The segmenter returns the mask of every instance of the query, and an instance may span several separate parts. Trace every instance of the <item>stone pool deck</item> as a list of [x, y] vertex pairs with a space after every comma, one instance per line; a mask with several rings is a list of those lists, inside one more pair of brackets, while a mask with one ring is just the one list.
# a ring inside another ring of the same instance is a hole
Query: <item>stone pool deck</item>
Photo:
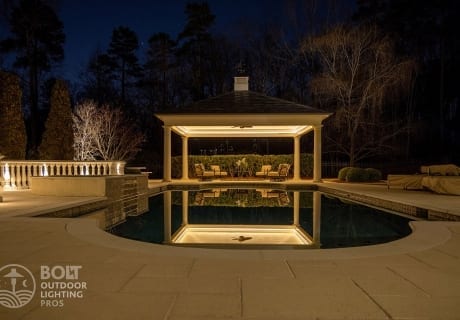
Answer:
[[[97, 228], [95, 220], [82, 219], [33, 218], [34, 213], [89, 204], [101, 198], [63, 198], [34, 196], [27, 191], [3, 193], [4, 203], [0, 203], [0, 267], [9, 264], [21, 264], [32, 271], [39, 286], [32, 301], [22, 308], [10, 309], [0, 305], [0, 319], [274, 319], [460, 319], [460, 222], [420, 221], [413, 222], [414, 231], [409, 237], [387, 244], [356, 248], [317, 250], [231, 250], [197, 249], [162, 246], [133, 241], [116, 237]], [[389, 189], [382, 185], [323, 183], [320, 187], [356, 195], [364, 195], [460, 216], [460, 197], [438, 195], [426, 192]], [[73, 265], [82, 266], [78, 280], [88, 283], [82, 298], [63, 299], [64, 307], [40, 307], [41, 302], [40, 269], [42, 265], [50, 266]], [[162, 185], [151, 181], [152, 189]], [[4, 285], [4, 279], [0, 279], [0, 286]]]

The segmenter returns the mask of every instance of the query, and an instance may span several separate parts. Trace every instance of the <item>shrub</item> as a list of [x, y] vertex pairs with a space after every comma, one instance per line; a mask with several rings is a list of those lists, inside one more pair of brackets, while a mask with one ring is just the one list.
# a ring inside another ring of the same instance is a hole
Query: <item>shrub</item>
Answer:
[[0, 70], [0, 127], [1, 131], [0, 136], [0, 152], [8, 159], [20, 160], [25, 159], [26, 153], [26, 145], [27, 141], [25, 124], [24, 122], [22, 108], [22, 91], [20, 85], [20, 78], [14, 74], [5, 72]]
[[353, 168], [351, 167], [345, 167], [341, 169], [340, 169], [338, 173], [338, 179], [342, 181], [345, 181], [347, 176], [348, 171]]
[[353, 167], [348, 170], [346, 177], [346, 181], [349, 182], [364, 182], [369, 181], [369, 174], [365, 169], [361, 168], [357, 168]]
[[50, 110], [45, 125], [45, 129], [39, 149], [40, 158], [44, 160], [53, 160], [57, 159], [62, 160], [74, 160], [74, 146], [73, 126], [72, 111], [69, 90], [64, 80], [56, 80], [52, 88], [50, 102]]
[[369, 181], [378, 181], [382, 179], [382, 175], [381, 171], [374, 168], [368, 168], [364, 170], [366, 170], [369, 176]]

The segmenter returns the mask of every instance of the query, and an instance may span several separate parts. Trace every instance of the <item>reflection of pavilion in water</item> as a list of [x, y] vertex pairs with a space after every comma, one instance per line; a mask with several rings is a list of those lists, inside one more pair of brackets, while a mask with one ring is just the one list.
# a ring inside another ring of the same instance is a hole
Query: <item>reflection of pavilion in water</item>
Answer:
[[[208, 205], [215, 206], [223, 205], [228, 206], [236, 206], [241, 207], [250, 206], [259, 206], [263, 205], [272, 207], [277, 205], [280, 206], [285, 206], [290, 203], [290, 199], [286, 191], [266, 189], [257, 189], [253, 190], [249, 189], [228, 189], [217, 188], [195, 192], [193, 198], [193, 205], [202, 206]], [[271, 199], [268, 201], [264, 201], [264, 199]]]
[[[300, 201], [300, 194], [297, 190], [289, 193], [285, 191], [265, 189], [211, 189], [202, 191], [182, 191], [182, 223], [178, 230], [172, 234], [171, 229], [171, 215], [172, 199], [171, 192], [164, 192], [164, 242], [168, 244], [189, 245], [279, 245], [310, 247], [320, 247], [320, 224], [321, 196], [319, 192], [313, 192], [313, 230], [312, 234], [307, 233], [299, 223]], [[287, 207], [292, 206], [293, 211], [292, 224], [195, 224], [189, 223], [189, 209], [194, 206], [211, 207], [219, 211], [219, 207], [266, 207], [272, 210], [278, 207]]]

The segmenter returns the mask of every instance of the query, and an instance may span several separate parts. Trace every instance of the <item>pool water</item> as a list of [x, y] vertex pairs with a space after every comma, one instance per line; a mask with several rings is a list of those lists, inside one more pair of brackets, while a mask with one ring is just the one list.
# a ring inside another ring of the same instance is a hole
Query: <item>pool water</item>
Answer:
[[116, 235], [145, 242], [202, 246], [225, 245], [241, 247], [255, 245], [261, 245], [287, 247], [324, 248], [336, 248], [369, 245], [383, 243], [399, 239], [410, 234], [409, 218], [368, 207], [315, 191], [291, 191], [267, 189], [234, 189], [228, 188], [193, 191], [169, 191], [150, 198], [149, 203], [150, 211], [140, 216], [128, 217], [127, 221], [109, 230]]

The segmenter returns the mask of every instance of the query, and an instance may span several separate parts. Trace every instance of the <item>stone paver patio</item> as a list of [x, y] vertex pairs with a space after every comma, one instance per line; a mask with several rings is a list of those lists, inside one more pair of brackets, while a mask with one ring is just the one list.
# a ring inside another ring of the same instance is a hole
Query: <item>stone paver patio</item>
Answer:
[[[17, 217], [11, 215], [33, 214], [34, 210], [43, 211], [58, 207], [75, 205], [101, 199], [54, 199], [50, 197], [31, 198], [29, 192], [3, 193], [5, 203], [0, 204], [0, 267], [9, 264], [20, 264], [30, 269], [39, 283], [41, 265], [82, 265], [78, 280], [86, 282], [88, 287], [82, 298], [64, 299], [63, 307], [41, 307], [40, 286], [31, 302], [22, 308], [12, 309], [0, 306], [0, 319], [262, 319], [460, 319], [460, 222], [447, 222], [418, 221], [413, 223], [414, 231], [409, 237], [383, 245], [343, 249], [311, 250], [227, 250], [182, 248], [155, 245], [119, 238], [97, 228], [93, 219], [66, 219]], [[414, 201], [419, 205], [433, 206], [453, 212], [460, 210], [460, 197], [446, 197], [427, 193], [416, 193], [398, 190], [389, 191], [383, 186], [342, 185], [326, 184], [332, 188], [344, 188], [352, 192], [367, 192], [372, 196], [392, 198], [396, 201]]]

